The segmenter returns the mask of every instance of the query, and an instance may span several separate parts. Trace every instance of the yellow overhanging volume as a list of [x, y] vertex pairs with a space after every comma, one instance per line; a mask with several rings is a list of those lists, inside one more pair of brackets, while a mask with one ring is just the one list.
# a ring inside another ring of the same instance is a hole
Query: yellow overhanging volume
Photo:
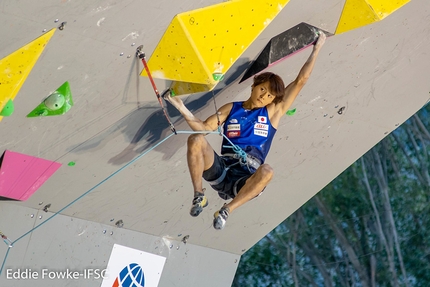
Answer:
[[[41, 36], [2, 59], [0, 61], [0, 112], [9, 101], [14, 99], [43, 51], [56, 29], [54, 28]], [[0, 116], [0, 121], [3, 119]]]
[[[175, 81], [172, 86], [176, 95], [180, 94], [210, 90], [214, 88], [218, 81], [214, 75], [224, 75], [240, 56], [252, 43], [265, 28], [279, 13], [289, 0], [234, 0], [182, 13], [175, 16], [155, 49], [148, 62], [149, 69], [154, 78], [166, 79]], [[141, 75], [146, 76], [145, 69]]]
[[335, 34], [338, 34], [364, 26], [383, 19], [410, 1], [408, 0], [346, 0], [338, 25]]

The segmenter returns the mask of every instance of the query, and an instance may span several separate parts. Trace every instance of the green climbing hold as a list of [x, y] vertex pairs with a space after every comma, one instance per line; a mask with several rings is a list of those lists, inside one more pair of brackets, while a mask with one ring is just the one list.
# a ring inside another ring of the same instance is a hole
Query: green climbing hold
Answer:
[[296, 112], [296, 108], [295, 108], [291, 110], [289, 110], [285, 113], [290, 116], [294, 115]]
[[14, 111], [14, 105], [12, 100], [10, 98], [3, 108], [0, 113], [0, 116], [6, 116], [4, 117], [8, 116], [12, 115], [12, 114]]
[[68, 163], [68, 166], [74, 166], [75, 164], [76, 163], [72, 161]]
[[27, 117], [54, 116], [57, 115], [62, 115], [69, 111], [73, 105], [73, 101], [69, 83], [67, 81], [62, 85], [54, 92], [50, 95], [40, 104], [27, 115]]
[[176, 94], [173, 89], [170, 89], [170, 94], [172, 97], [176, 96]]
[[222, 81], [224, 78], [224, 74], [220, 73], [213, 73], [212, 76], [213, 74], [213, 79], [216, 81]]

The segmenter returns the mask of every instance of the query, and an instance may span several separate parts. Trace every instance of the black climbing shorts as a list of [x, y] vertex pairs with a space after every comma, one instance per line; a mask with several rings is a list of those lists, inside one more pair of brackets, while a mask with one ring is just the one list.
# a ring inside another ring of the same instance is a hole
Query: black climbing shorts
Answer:
[[[245, 185], [247, 179], [252, 176], [253, 172], [249, 171], [246, 167], [241, 166], [238, 162], [238, 159], [234, 159], [229, 157], [223, 157], [214, 152], [214, 162], [212, 166], [207, 170], [203, 172], [203, 178], [208, 181], [212, 188], [218, 192], [218, 194], [222, 199], [226, 200], [234, 198], [242, 187]], [[224, 171], [226, 176], [222, 180], [223, 175]], [[219, 182], [220, 179], [223, 181]]]

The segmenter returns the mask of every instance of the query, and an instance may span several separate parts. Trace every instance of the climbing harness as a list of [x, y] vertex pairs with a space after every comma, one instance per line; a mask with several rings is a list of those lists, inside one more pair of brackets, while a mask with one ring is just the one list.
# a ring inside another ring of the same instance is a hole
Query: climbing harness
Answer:
[[160, 96], [160, 94], [156, 86], [151, 74], [145, 58], [145, 53], [142, 51], [143, 45], [140, 45], [137, 49], [136, 53], [136, 57], [138, 57], [142, 62], [152, 85], [154, 91], [160, 104], [164, 114], [170, 126], [171, 131], [176, 134], [177, 134], [176, 130], [169, 116], [168, 115], [163, 103], [162, 98], [168, 93], [170, 93], [170, 89], [166, 89]]
[[[257, 169], [260, 167], [261, 163], [261, 161], [257, 158], [248, 154], [247, 155], [242, 149], [240, 153], [227, 153], [222, 155], [225, 156], [230, 157], [235, 159], [239, 159], [239, 163], [243, 166], [246, 165], [248, 168], [251, 167], [255, 169]], [[242, 152], [246, 154], [246, 159], [244, 161], [242, 157]]]

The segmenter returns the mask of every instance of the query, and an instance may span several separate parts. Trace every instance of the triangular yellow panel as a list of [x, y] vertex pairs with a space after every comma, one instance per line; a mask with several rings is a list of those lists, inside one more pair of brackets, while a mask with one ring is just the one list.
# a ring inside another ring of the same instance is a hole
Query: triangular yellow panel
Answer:
[[[182, 25], [178, 17], [175, 17], [170, 24], [162, 38], [148, 63], [151, 74], [154, 78], [158, 78], [182, 81], [190, 81], [203, 84], [208, 84], [206, 76], [209, 72], [204, 65], [199, 53], [195, 53], [196, 49], [192, 40]], [[146, 75], [145, 69], [143, 70], [142, 75]]]
[[335, 34], [338, 34], [364, 26], [383, 19], [390, 14], [408, 2], [410, 0], [346, 0], [338, 25]]
[[372, 9], [367, 3], [366, 1], [362, 0], [346, 0], [339, 22], [336, 30], [335, 34], [338, 34], [354, 29], [367, 25], [379, 20], [379, 19]]
[[381, 20], [383, 19], [404, 5], [410, 1], [411, 0], [367, 0], [367, 3], [370, 5]]
[[[54, 28], [18, 50], [0, 60], [0, 109], [1, 111], [9, 100], [13, 100], [28, 76], [56, 29]], [[0, 122], [2, 118], [0, 117]]]
[[219, 73], [224, 74], [231, 67], [234, 62], [277, 15], [288, 1], [279, 1], [242, 0], [225, 2], [206, 8], [198, 9], [190, 12], [179, 14], [178, 16], [188, 31], [208, 68], [213, 73]]
[[[212, 89], [216, 84], [213, 74], [225, 74], [240, 56], [252, 43], [264, 29], [277, 15], [290, 0], [233, 0], [176, 15], [148, 62], [149, 68], [154, 77], [182, 82], [187, 82], [204, 85], [208, 85], [207, 89]], [[141, 75], [146, 75], [144, 70]], [[179, 26], [183, 31], [179, 31]]]

